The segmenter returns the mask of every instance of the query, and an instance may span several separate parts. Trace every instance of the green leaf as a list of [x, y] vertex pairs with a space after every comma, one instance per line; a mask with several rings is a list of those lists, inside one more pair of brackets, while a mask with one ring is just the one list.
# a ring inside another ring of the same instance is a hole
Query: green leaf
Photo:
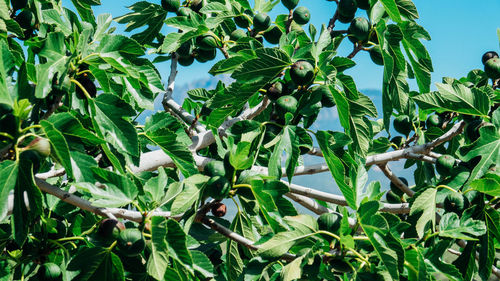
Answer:
[[117, 96], [109, 94], [102, 94], [93, 100], [89, 100], [89, 106], [93, 117], [94, 129], [98, 132], [98, 136], [102, 137], [116, 149], [123, 154], [127, 154], [133, 157], [139, 157], [139, 147], [137, 133], [133, 125], [124, 119], [124, 117], [135, 115], [135, 112], [131, 106]]
[[334, 152], [336, 141], [334, 137], [331, 132], [321, 131], [316, 132], [316, 138], [320, 147], [326, 162], [333, 177], [338, 185], [340, 190], [344, 196], [349, 206], [354, 209], [357, 209], [356, 201], [356, 194], [351, 186], [349, 186], [346, 182], [344, 166], [341, 160]]
[[379, 203], [375, 201], [368, 201], [360, 206], [358, 210], [358, 214], [360, 225], [367, 236], [375, 251], [382, 261], [393, 280], [399, 280], [399, 263], [404, 262], [399, 258], [397, 250], [401, 247], [400, 243], [392, 237], [390, 233], [385, 234], [383, 229], [387, 227], [387, 221], [380, 216], [376, 216], [379, 207]]
[[213, 278], [214, 276], [214, 268], [208, 257], [202, 252], [197, 250], [194, 250], [190, 252], [192, 256], [193, 260], [193, 267], [196, 272], [200, 273], [203, 278]]
[[439, 226], [439, 236], [448, 238], [470, 240], [477, 241], [478, 239], [474, 237], [482, 235], [486, 233], [486, 226], [484, 222], [470, 218], [463, 217], [459, 219], [458, 215], [454, 213], [446, 213], [441, 219]]
[[302, 277], [302, 271], [301, 264], [305, 256], [301, 256], [284, 266], [281, 272], [281, 277], [283, 281], [289, 281], [296, 280]]
[[10, 160], [7, 160], [0, 162], [0, 221], [3, 221], [7, 216], [9, 203], [8, 205], [8, 198], [10, 193], [15, 187], [18, 175], [18, 163]]
[[308, 231], [304, 228], [283, 232], [278, 233], [270, 239], [259, 246], [259, 248], [255, 253], [263, 258], [272, 259], [278, 258], [287, 253], [290, 248], [298, 242], [303, 239], [311, 236], [312, 231]]
[[[473, 169], [469, 178], [469, 181], [482, 177], [492, 165], [499, 166], [500, 164], [500, 130], [494, 126], [484, 126], [479, 129], [480, 133], [480, 138], [475, 142], [467, 146], [460, 148], [460, 152], [463, 156], [460, 158], [464, 161], [469, 161], [476, 157], [480, 157], [481, 159], [477, 165]], [[494, 117], [499, 118], [500, 116], [500, 110], [496, 110]]]
[[102, 38], [98, 47], [96, 51], [100, 53], [120, 52], [122, 55], [127, 56], [131, 55], [134, 56], [141, 56], [145, 54], [144, 50], [138, 42], [125, 36], [121, 35], [113, 35], [106, 34]]
[[386, 11], [392, 20], [396, 22], [401, 22], [401, 16], [397, 6], [395, 0], [380, 0]]
[[472, 280], [477, 268], [476, 267], [475, 255], [476, 251], [476, 242], [469, 242], [464, 249], [460, 255], [453, 263], [460, 272], [464, 280]]
[[181, 214], [193, 207], [195, 203], [199, 199], [202, 188], [207, 181], [208, 181], [209, 177], [201, 175], [200, 173], [189, 178], [185, 179], [183, 183], [184, 185], [184, 189], [179, 195], [175, 197], [171, 209], [172, 215]]
[[434, 92], [426, 94], [419, 95], [412, 97], [422, 109], [438, 110], [439, 112], [446, 111], [450, 111], [465, 114], [480, 116], [487, 116], [489, 109], [489, 99], [488, 95], [479, 89], [475, 88], [471, 89], [461, 84], [457, 83], [453, 85], [437, 83], [438, 92]]
[[273, 77], [277, 75], [276, 74], [281, 72], [286, 66], [290, 65], [290, 59], [287, 54], [278, 49], [263, 48], [263, 49], [256, 50], [256, 58], [245, 62], [240, 65], [233, 73], [231, 77], [235, 79], [239, 82], [243, 82], [252, 81], [263, 79], [269, 79], [269, 77]]
[[151, 43], [159, 33], [163, 25], [164, 20], [168, 12], [159, 5], [145, 1], [139, 1], [128, 7], [132, 12], [115, 19], [118, 23], [124, 23], [128, 27], [124, 30], [127, 32], [147, 26], [147, 28], [138, 33], [132, 35], [132, 39], [136, 40], [141, 44]]
[[74, 178], [73, 174], [71, 158], [70, 154], [69, 147], [64, 136], [60, 131], [55, 128], [54, 124], [44, 120], [43, 119], [40, 123], [45, 133], [51, 144], [51, 148], [57, 158], [61, 164], [65, 169], [66, 173], [70, 178]]
[[44, 98], [49, 94], [52, 89], [52, 85], [55, 80], [58, 84], [62, 85], [68, 71], [71, 57], [65, 55], [66, 53], [66, 47], [64, 41], [64, 34], [60, 32], [56, 33], [49, 33], [44, 46], [39, 55], [40, 56], [46, 58], [46, 63], [36, 65], [36, 81], [35, 96], [38, 98]]
[[279, 140], [274, 149], [269, 160], [269, 175], [277, 179], [281, 178], [282, 173], [281, 167], [283, 152], [285, 152], [286, 157], [285, 163], [288, 181], [289, 179], [290, 183], [294, 172], [297, 165], [297, 161], [300, 154], [299, 143], [299, 139], [296, 134], [296, 130], [295, 126], [285, 126], [282, 131]]
[[91, 200], [96, 207], [120, 207], [132, 203], [137, 196], [139, 191], [133, 182], [129, 178], [101, 168], [93, 168], [92, 170], [99, 182], [105, 185], [105, 188], [99, 187], [90, 183], [78, 183], [74, 185], [78, 188], [92, 194]]
[[105, 248], [97, 247], [92, 248], [85, 248], [79, 251], [71, 260], [67, 268], [68, 271], [73, 271], [76, 276], [72, 280], [78, 281], [97, 280], [125, 280], [123, 266], [118, 256]]
[[166, 240], [167, 228], [167, 222], [166, 218], [162, 217], [151, 217], [151, 253], [148, 260], [147, 265], [147, 271], [149, 275], [158, 280], [162, 280], [167, 268], [169, 263], [168, 258], [168, 252]]
[[408, 279], [411, 281], [415, 281], [426, 280], [429, 275], [427, 269], [425, 260], [420, 248], [412, 248], [414, 249], [409, 249], [405, 251], [405, 261], [407, 262], [406, 267], [408, 270]]
[[488, 218], [485, 219], [487, 228], [486, 234], [479, 237], [479, 251], [478, 249], [479, 257], [478, 263], [479, 267], [478, 272], [480, 276], [483, 280], [488, 280], [491, 274], [495, 258], [495, 243], [494, 239], [495, 239], [494, 233], [495, 229], [491, 227], [490, 222]]
[[145, 125], [145, 132], [147, 137], [156, 145], [160, 146], [165, 153], [170, 156], [185, 177], [199, 173], [192, 154], [188, 147], [191, 141], [185, 132], [181, 124], [173, 117], [165, 112], [160, 112], [148, 118]]
[[441, 240], [435, 245], [429, 247], [425, 253], [425, 257], [428, 262], [426, 263], [429, 271], [433, 271], [442, 274], [450, 280], [457, 281], [462, 281], [463, 279], [460, 273], [455, 266], [448, 263], [444, 262], [443, 254], [451, 246], [452, 242], [451, 240]]
[[192, 271], [191, 267], [193, 264], [193, 259], [190, 253], [187, 248], [186, 235], [181, 227], [178, 222], [170, 218], [167, 222], [167, 232], [166, 239], [169, 251], [168, 252], [170, 257], [180, 262], [188, 269]]
[[76, 137], [90, 142], [96, 144], [101, 144], [106, 142], [97, 136], [89, 130], [85, 129], [79, 120], [68, 112], [61, 113], [55, 114], [49, 117], [48, 121], [54, 125], [57, 130], [61, 132], [66, 136]]
[[12, 106], [13, 104], [13, 100], [10, 94], [9, 95], [10, 91], [8, 85], [12, 82], [10, 82], [8, 77], [12, 74], [11, 71], [15, 66], [14, 57], [9, 49], [8, 45], [6, 44], [4, 40], [0, 40], [0, 103], [5, 103]]
[[484, 178], [473, 180], [469, 185], [471, 188], [480, 192], [487, 194], [491, 196], [500, 196], [500, 176], [495, 174], [491, 174], [487, 173]]
[[420, 215], [417, 222], [415, 226], [417, 233], [419, 237], [423, 237], [424, 232], [428, 222], [432, 222], [431, 228], [434, 229], [435, 222], [436, 218], [435, 214], [436, 210], [436, 194], [437, 190], [434, 188], [427, 188], [423, 193], [418, 194], [410, 209], [410, 215]]

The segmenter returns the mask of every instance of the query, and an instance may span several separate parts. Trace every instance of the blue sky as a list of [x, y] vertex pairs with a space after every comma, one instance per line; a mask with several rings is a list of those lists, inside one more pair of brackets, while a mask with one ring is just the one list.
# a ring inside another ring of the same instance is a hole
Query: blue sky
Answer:
[[[437, 1], [423, 0], [414, 0], [420, 16], [419, 22], [430, 34], [433, 39], [425, 44], [432, 57], [435, 72], [432, 77], [432, 82], [440, 82], [442, 77], [446, 76], [459, 78], [466, 75], [469, 70], [482, 67], [480, 60], [481, 56], [485, 51], [492, 50], [499, 51], [498, 37], [495, 30], [500, 27], [500, 18], [497, 14], [500, 10], [500, 0], [492, 0], [469, 1], [463, 0], [441, 0]], [[368, 54], [362, 52], [356, 56], [355, 60], [359, 66], [348, 73], [354, 77], [359, 89], [381, 89], [382, 68], [371, 63]], [[328, 22], [336, 6], [335, 2], [330, 2], [323, 0], [301, 0], [298, 5], [305, 5], [310, 9], [312, 17], [311, 23], [319, 29], [322, 24]], [[102, 0], [102, 6], [96, 6], [94, 10], [96, 14], [105, 13], [110, 13], [115, 17], [125, 14], [129, 11], [126, 7], [137, 1], [133, 0], [124, 0], [120, 1]], [[198, 64], [189, 69], [181, 68], [178, 77], [178, 83], [186, 83], [195, 77], [200, 78], [209, 78], [208, 70], [214, 62]], [[168, 73], [169, 61], [157, 65], [165, 80]], [[346, 41], [339, 50], [339, 54], [346, 56], [351, 50], [352, 46]], [[278, 4], [271, 15], [281, 14], [286, 12], [282, 5]], [[366, 12], [359, 9], [358, 16], [366, 16]], [[348, 26], [338, 23], [337, 28], [344, 29]], [[65, 4], [71, 2], [67, 0], [62, 0]]]

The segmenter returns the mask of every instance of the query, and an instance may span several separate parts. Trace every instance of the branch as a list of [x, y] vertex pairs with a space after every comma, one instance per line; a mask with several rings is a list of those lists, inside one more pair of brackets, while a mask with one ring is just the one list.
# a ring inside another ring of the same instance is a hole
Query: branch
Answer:
[[167, 100], [163, 99], [163, 105], [165, 109], [166, 110], [171, 112], [177, 116], [182, 120], [189, 125], [194, 125], [195, 130], [199, 133], [201, 132], [205, 132], [206, 130], [203, 126], [198, 123], [196, 118], [182, 108], [182, 106], [175, 102], [172, 98], [168, 98]]
[[[342, 214], [339, 213], [329, 209], [319, 204], [314, 200], [305, 196], [304, 196], [297, 194], [292, 193], [288, 193], [284, 195], [286, 196], [303, 206], [318, 215], [320, 215], [324, 213], [335, 213], [341, 216], [342, 218]], [[348, 220], [350, 227], [354, 227], [357, 224], [355, 219], [348, 217]]]
[[[142, 222], [144, 215], [137, 211], [135, 211], [117, 208], [104, 208], [93, 206], [91, 202], [59, 188], [50, 184], [43, 180], [36, 178], [36, 185], [43, 191], [59, 198], [63, 201], [79, 208], [93, 213], [101, 216], [108, 217], [112, 216], [129, 220], [136, 222]], [[155, 211], [150, 214], [154, 216], [170, 217], [172, 213], [168, 212], [159, 211]]]
[[[306, 196], [310, 198], [314, 198], [319, 200], [332, 203], [343, 206], [348, 206], [346, 199], [342, 196], [328, 193], [313, 189], [294, 184], [290, 184], [285, 181], [281, 181], [289, 186], [290, 192], [301, 195]], [[382, 207], [379, 211], [392, 213], [397, 214], [405, 214], [410, 212], [410, 208], [408, 203], [392, 204], [382, 203]]]
[[164, 95], [162, 103], [164, 103], [163, 104], [165, 108], [166, 101], [171, 98], [172, 95], [174, 90], [175, 85], [175, 81], [177, 73], [177, 66], [178, 56], [176, 53], [172, 53], [171, 62], [170, 74], [169, 76], [167, 89]]
[[395, 185], [402, 191], [410, 197], [414, 197], [412, 196], [416, 193], [412, 190], [395, 175], [393, 173], [386, 162], [385, 164], [380, 164], [378, 165], [384, 174], [389, 178], [391, 182]]

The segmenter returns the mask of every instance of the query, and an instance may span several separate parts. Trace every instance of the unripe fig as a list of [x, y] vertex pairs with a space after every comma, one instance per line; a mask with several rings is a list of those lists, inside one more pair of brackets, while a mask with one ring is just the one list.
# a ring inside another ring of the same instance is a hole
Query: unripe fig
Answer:
[[499, 58], [499, 57], [498, 53], [497, 53], [493, 51], [489, 51], [484, 54], [483, 54], [482, 58], [482, 62], [484, 66], [488, 60], [492, 58]]
[[308, 23], [310, 19], [310, 14], [309, 10], [305, 7], [298, 7], [294, 10], [293, 15], [293, 19], [296, 23], [300, 25], [304, 25]]
[[258, 13], [260, 14], [256, 14], [253, 19], [254, 30], [258, 32], [261, 31], [263, 31], [269, 28], [271, 23], [271, 18], [265, 13]]
[[294, 82], [299, 85], [304, 85], [308, 84], [313, 81], [314, 77], [314, 69], [313, 65], [308, 62], [304, 60], [300, 60], [300, 61], [295, 62], [292, 66], [290, 70], [290, 75], [293, 81]]
[[38, 137], [37, 137], [27, 145], [27, 149], [33, 150], [37, 152], [43, 157], [48, 157], [51, 153], [51, 147], [50, 142], [46, 138]]

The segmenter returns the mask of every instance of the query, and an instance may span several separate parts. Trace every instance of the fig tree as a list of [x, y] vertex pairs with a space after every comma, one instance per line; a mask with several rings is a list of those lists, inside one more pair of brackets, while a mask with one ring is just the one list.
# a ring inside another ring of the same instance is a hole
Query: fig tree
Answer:
[[11, 4], [13, 9], [13, 11], [16, 11], [25, 8], [27, 6], [28, 0], [11, 0]]
[[499, 79], [500, 77], [500, 58], [491, 58], [486, 62], [484, 66], [484, 70], [487, 76], [492, 79], [495, 80]]
[[254, 16], [253, 21], [254, 30], [258, 32], [261, 31], [263, 31], [269, 28], [271, 23], [271, 18], [265, 13], [259, 13]]
[[358, 9], [359, 8], [364, 10], [368, 10], [370, 7], [370, 5], [369, 0], [357, 0]]
[[296, 8], [293, 13], [293, 19], [296, 23], [300, 25], [304, 25], [308, 23], [310, 19], [310, 14], [309, 10], [305, 7], [301, 6]]
[[117, 220], [107, 218], [109, 219], [104, 219], [100, 224], [98, 229], [97, 234], [103, 238], [108, 239], [116, 239], [118, 238], [121, 231], [125, 230], [125, 225], [121, 222]]
[[207, 182], [206, 187], [206, 194], [211, 197], [217, 200], [221, 200], [227, 197], [231, 188], [230, 182], [228, 181], [226, 177], [220, 176], [214, 176]]
[[330, 265], [334, 271], [339, 272], [345, 273], [352, 272], [353, 270], [353, 268], [345, 261], [341, 259], [330, 259], [329, 262]]
[[39, 280], [54, 281], [58, 280], [62, 280], [62, 273], [61, 269], [57, 264], [53, 263], [44, 263], [40, 268], [38, 274]]
[[193, 48], [193, 47], [190, 41], [188, 41], [183, 43], [179, 46], [179, 47], [176, 52], [179, 56], [183, 57], [190, 56], [192, 52]]
[[338, 13], [337, 18], [341, 23], [349, 23], [354, 19], [355, 15], [356, 14], [345, 15], [339, 14]]
[[450, 175], [455, 164], [456, 159], [453, 156], [445, 154], [437, 158], [436, 163], [436, 171], [442, 176], [446, 176]]
[[199, 12], [199, 10], [203, 7], [204, 3], [204, 1], [202, 0], [191, 0], [190, 5], [190, 7], [193, 11], [198, 12]]
[[[243, 28], [247, 28], [249, 27], [251, 23], [249, 18], [248, 17], [244, 15], [239, 15], [241, 16], [237, 16], [234, 18], [235, 24], [239, 27]], [[250, 11], [246, 11], [243, 13], [250, 16], [251, 12]]]
[[235, 29], [230, 35], [230, 39], [234, 41], [236, 41], [241, 38], [243, 38], [247, 36], [247, 34], [244, 30], [240, 29]]
[[338, 11], [339, 15], [346, 16], [354, 16], [355, 13], [357, 9], [357, 1], [355, 0], [340, 0], [338, 6]]
[[479, 119], [475, 119], [467, 124], [467, 126], [465, 130], [465, 136], [472, 142], [476, 141], [480, 136], [479, 129], [482, 127], [483, 123], [482, 119], [478, 118]]
[[304, 60], [302, 60], [295, 62], [291, 67], [290, 72], [290, 76], [294, 83], [298, 85], [304, 85], [308, 84], [312, 82], [314, 78], [314, 69], [313, 65], [308, 62]]
[[289, 10], [291, 10], [295, 8], [298, 4], [299, 0], [282, 0], [281, 3]]
[[220, 176], [224, 177], [225, 175], [225, 170], [223, 161], [211, 161], [205, 165], [204, 170], [204, 174], [210, 177]]
[[177, 16], [186, 16], [186, 17], [190, 16], [190, 15], [192, 11], [190, 8], [186, 7], [180, 7], [177, 11]]
[[340, 228], [342, 217], [341, 215], [334, 213], [324, 213], [319, 216], [317, 220], [318, 226], [319, 229], [322, 230], [334, 233], [337, 233]]
[[[87, 92], [90, 96], [91, 97], [95, 97], [97, 92], [97, 89], [94, 83], [86, 73], [76, 78], [76, 79]], [[76, 96], [81, 99], [85, 99], [86, 97], [83, 91], [79, 85], [77, 85], [76, 88]]]
[[396, 136], [390, 140], [391, 142], [391, 143], [395, 144], [399, 149], [405, 142], [406, 141], [404, 137], [400, 136]]
[[226, 212], [227, 212], [227, 208], [225, 204], [221, 203], [217, 203], [213, 205], [211, 209], [211, 213], [216, 217], [221, 217], [225, 216]]
[[336, 105], [335, 100], [328, 86], [324, 85], [320, 85], [322, 86], [315, 87], [312, 91], [313, 95], [321, 95], [321, 102], [322, 106], [327, 107], [332, 107]]
[[180, 0], [161, 0], [161, 6], [166, 10], [169, 12], [177, 12], [180, 6]]
[[445, 198], [443, 203], [445, 211], [448, 212], [453, 212], [459, 214], [461, 214], [467, 207], [466, 200], [464, 196], [461, 193], [457, 192], [450, 192]]
[[434, 127], [441, 127], [443, 123], [443, 121], [441, 117], [439, 115], [435, 114], [433, 115], [431, 115], [427, 118], [426, 123], [427, 128]]
[[67, 233], [67, 228], [65, 224], [61, 221], [57, 219], [53, 219], [56, 223], [56, 225], [54, 229], [51, 230], [53, 231], [48, 233], [48, 238], [51, 239], [55, 240], [58, 239], [65, 237]]
[[143, 236], [141, 231], [135, 228], [125, 229], [125, 230], [121, 231], [118, 237], [118, 248], [122, 254], [128, 257], [133, 257], [139, 255], [145, 249], [146, 243]]
[[216, 55], [216, 49], [207, 50], [199, 49], [197, 52], [196, 60], [203, 63], [215, 59]]
[[189, 55], [190, 56], [180, 56], [178, 59], [178, 63], [183, 66], [189, 66], [193, 63], [195, 58], [193, 56]]
[[297, 110], [298, 102], [293, 96], [286, 95], [281, 97], [276, 101], [276, 103], [277, 107], [286, 113], [287, 112], [289, 112], [293, 114]]
[[26, 150], [21, 153], [19, 157], [21, 161], [25, 161], [27, 163], [31, 163], [33, 168], [33, 172], [34, 174], [38, 172], [39, 171], [42, 158], [39, 153], [33, 150]]
[[377, 65], [384, 65], [383, 56], [381, 48], [379, 45], [377, 45], [369, 49], [369, 54], [372, 61], [373, 62]]
[[217, 40], [211, 35], [203, 35], [205, 36], [201, 36], [196, 39], [196, 43], [197, 47], [203, 50], [211, 50], [217, 47]]
[[362, 17], [357, 17], [351, 21], [351, 23], [348, 29], [348, 33], [358, 40], [355, 41], [359, 42], [363, 42], [367, 41], [370, 33], [371, 25], [367, 19]]
[[[400, 197], [403, 196], [404, 192], [391, 181], [390, 186], [391, 191], [395, 194]], [[408, 181], [403, 177], [398, 177], [407, 187], [408, 185]]]
[[37, 137], [27, 145], [27, 149], [33, 150], [39, 153], [40, 156], [44, 157], [48, 157], [51, 153], [51, 146], [49, 141], [45, 138]]
[[272, 44], [278, 44], [282, 35], [282, 31], [276, 26], [273, 26], [273, 27], [264, 33], [264, 37], [266, 40], [267, 41]]
[[386, 199], [388, 203], [394, 204], [401, 203], [401, 197], [396, 194], [390, 190], [386, 194]]
[[411, 131], [412, 131], [413, 127], [412, 128], [412, 123], [407, 115], [401, 115], [397, 117], [396, 117], [394, 121], [393, 122], [394, 128], [397, 132], [402, 134], [406, 136], [408, 136]]
[[482, 62], [484, 66], [488, 60], [492, 58], [499, 58], [499, 57], [498, 53], [497, 53], [493, 51], [489, 51], [484, 54], [483, 54], [482, 58]]
[[15, 18], [15, 20], [19, 25], [21, 28], [26, 29], [30, 29], [34, 27], [36, 23], [36, 19], [34, 13], [29, 10], [25, 9], [19, 13]]
[[283, 83], [279, 81], [277, 81], [271, 85], [267, 91], [267, 95], [271, 100], [275, 100], [282, 96], [283, 94]]

